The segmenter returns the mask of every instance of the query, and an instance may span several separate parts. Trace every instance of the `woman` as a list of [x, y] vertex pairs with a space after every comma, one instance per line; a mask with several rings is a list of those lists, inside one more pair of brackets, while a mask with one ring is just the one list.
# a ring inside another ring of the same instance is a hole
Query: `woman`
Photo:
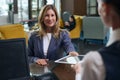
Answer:
[[69, 21], [65, 22], [64, 24], [64, 28], [68, 30], [69, 31], [73, 30], [75, 28], [76, 24], [75, 18], [72, 14], [69, 18]]
[[[112, 29], [112, 31], [111, 31], [109, 40], [106, 46], [97, 51], [92, 51], [90, 52], [84, 57], [82, 65], [81, 63], [82, 68], [81, 69], [80, 64], [76, 64], [74, 67], [76, 71], [77, 74], [76, 79], [77, 80], [120, 80], [120, 69], [119, 71], [120, 65], [120, 61], [119, 63], [120, 59], [120, 0], [97, 0], [98, 4], [98, 11], [101, 18], [105, 26], [106, 26]], [[79, 75], [80, 72], [82, 74], [80, 75], [82, 79], [77, 79]]]
[[52, 5], [45, 5], [40, 12], [38, 19], [38, 26], [40, 27], [39, 31], [34, 32], [30, 37], [28, 43], [28, 52], [29, 60], [30, 62], [34, 62], [41, 65], [45, 65], [47, 64], [47, 60], [55, 60], [60, 58], [63, 57], [63, 48], [67, 54], [74, 55], [78, 55], [78, 54], [75, 50], [71, 42], [71, 40], [67, 31], [63, 30], [62, 31], [59, 27], [59, 19], [58, 14], [55, 7]]

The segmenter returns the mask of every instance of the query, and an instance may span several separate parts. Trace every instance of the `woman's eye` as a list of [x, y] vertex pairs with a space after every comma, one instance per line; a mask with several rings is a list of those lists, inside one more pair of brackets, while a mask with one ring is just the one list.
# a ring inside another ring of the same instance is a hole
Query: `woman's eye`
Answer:
[[53, 16], [55, 15], [50, 15]]

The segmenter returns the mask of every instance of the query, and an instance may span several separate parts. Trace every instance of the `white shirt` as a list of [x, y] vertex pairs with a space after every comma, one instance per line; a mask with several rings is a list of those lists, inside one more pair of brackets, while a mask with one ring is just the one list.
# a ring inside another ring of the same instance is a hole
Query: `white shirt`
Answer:
[[43, 48], [44, 54], [46, 57], [48, 49], [50, 43], [51, 37], [51, 33], [46, 33], [48, 34], [44, 36], [43, 39]]
[[[106, 75], [105, 72], [105, 68], [100, 54], [96, 51], [91, 51], [87, 53], [83, 60], [83, 63], [81, 64], [82, 68], [79, 74], [76, 74], [76, 80], [100, 80], [104, 80]], [[120, 29], [116, 29], [118, 30], [115, 30], [110, 33], [110, 37], [108, 42], [106, 46], [108, 46], [112, 44], [114, 42], [119, 40], [120, 42]], [[81, 77], [78, 79], [79, 75]]]

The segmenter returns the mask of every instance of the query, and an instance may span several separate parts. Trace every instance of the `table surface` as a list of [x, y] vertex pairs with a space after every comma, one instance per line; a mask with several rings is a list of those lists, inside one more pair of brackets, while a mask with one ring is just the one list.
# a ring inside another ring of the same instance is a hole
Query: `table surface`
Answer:
[[60, 64], [53, 62], [55, 61], [49, 61], [47, 66], [42, 66], [35, 63], [33, 63], [29, 64], [30, 68], [30, 72], [32, 76], [41, 76], [39, 75], [43, 74], [47, 72], [51, 72], [55, 73], [55, 74], [59, 79], [60, 80], [75, 80], [75, 72], [71, 67], [71, 65], [67, 64], [62, 64], [58, 63]]

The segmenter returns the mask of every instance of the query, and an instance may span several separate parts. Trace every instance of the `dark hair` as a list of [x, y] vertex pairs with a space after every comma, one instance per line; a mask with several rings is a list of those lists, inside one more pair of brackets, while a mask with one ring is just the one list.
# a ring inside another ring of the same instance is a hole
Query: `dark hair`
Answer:
[[75, 19], [74, 15], [69, 16], [73, 19], [74, 22], [75, 20]]
[[104, 2], [108, 4], [111, 4], [113, 6], [115, 10], [118, 14], [119, 16], [120, 14], [120, 0], [101, 0]]

